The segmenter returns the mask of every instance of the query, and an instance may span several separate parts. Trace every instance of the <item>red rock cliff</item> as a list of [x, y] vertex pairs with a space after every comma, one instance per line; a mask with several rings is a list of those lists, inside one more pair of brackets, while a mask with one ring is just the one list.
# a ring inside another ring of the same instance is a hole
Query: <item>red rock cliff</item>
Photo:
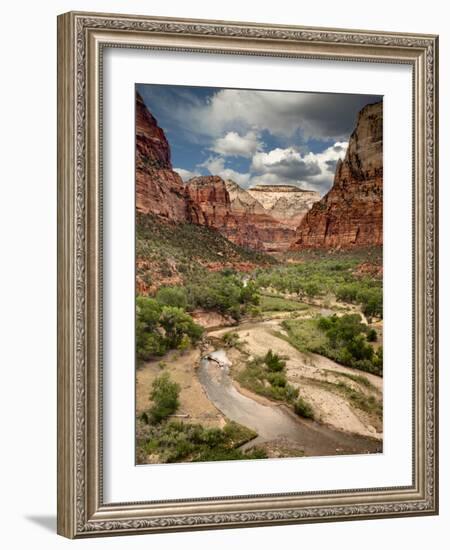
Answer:
[[[141, 97], [137, 92], [136, 97], [136, 207], [139, 213], [156, 215], [161, 218], [175, 223], [186, 222], [209, 227], [218, 231], [232, 242], [245, 247], [263, 251], [276, 251], [287, 250], [291, 244], [295, 235], [295, 228], [292, 224], [292, 208], [285, 208], [286, 214], [284, 221], [280, 211], [274, 211], [275, 216], [250, 193], [231, 181], [226, 182], [218, 176], [201, 176], [192, 179], [185, 185], [179, 175], [173, 169], [170, 157], [170, 147], [163, 130], [159, 127], [156, 120], [148, 110]], [[289, 193], [294, 197], [301, 197], [302, 193]], [[280, 194], [280, 190], [274, 189], [271, 193]], [[270, 192], [267, 187], [263, 196]]]
[[149, 112], [140, 95], [136, 92], [136, 207], [139, 212], [155, 214], [173, 221], [186, 221], [186, 201], [184, 185], [182, 179], [172, 168], [170, 157], [170, 147], [163, 131], [158, 125], [156, 120]]
[[333, 186], [321, 200], [315, 203], [299, 225], [292, 249], [297, 250], [305, 248], [330, 248], [381, 245], [383, 241], [383, 117], [382, 102], [368, 105], [361, 110], [358, 116], [356, 127], [350, 138], [345, 158], [337, 164]]
[[189, 197], [189, 220], [193, 223], [206, 226], [215, 229], [231, 241], [242, 246], [259, 250], [268, 251], [287, 250], [291, 243], [295, 232], [290, 228], [284, 226], [267, 213], [263, 207], [246, 191], [231, 181], [225, 181], [218, 176], [201, 176], [190, 179], [185, 187]]

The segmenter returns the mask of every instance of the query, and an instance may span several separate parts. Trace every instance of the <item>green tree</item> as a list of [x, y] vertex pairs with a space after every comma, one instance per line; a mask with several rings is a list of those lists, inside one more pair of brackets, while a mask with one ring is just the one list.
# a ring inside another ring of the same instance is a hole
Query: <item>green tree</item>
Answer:
[[346, 346], [349, 351], [354, 359], [358, 360], [371, 359], [374, 353], [372, 346], [368, 344], [364, 336], [361, 334], [354, 337]]
[[165, 341], [163, 336], [158, 330], [159, 319], [161, 312], [161, 307], [154, 299], [142, 296], [138, 296], [136, 300], [136, 354], [138, 361], [145, 361], [154, 355], [161, 355], [165, 353], [166, 349]]
[[164, 306], [161, 313], [160, 322], [161, 327], [164, 329], [166, 339], [170, 348], [175, 349], [179, 348], [184, 336], [187, 335], [193, 343], [198, 341], [203, 333], [203, 329], [193, 321], [192, 317], [181, 308], [168, 306]]
[[137, 359], [141, 361], [148, 361], [153, 355], [159, 356], [163, 355], [167, 351], [167, 347], [165, 339], [162, 335], [157, 332], [145, 332], [140, 325], [137, 325], [136, 334], [136, 351]]
[[186, 309], [188, 304], [186, 290], [181, 287], [173, 286], [175, 287], [163, 287], [159, 289], [156, 295], [156, 300], [161, 304], [165, 306], [180, 307], [178, 308]]
[[244, 304], [248, 304], [257, 305], [259, 304], [259, 296], [256, 285], [253, 281], [248, 281], [246, 285], [241, 288], [240, 295], [240, 302]]
[[155, 299], [144, 296], [138, 296], [136, 299], [136, 313], [137, 321], [142, 324], [143, 328], [149, 331], [154, 330], [157, 328], [161, 311], [161, 306]]
[[176, 411], [179, 405], [179, 399], [180, 387], [177, 383], [172, 381], [168, 373], [164, 373], [154, 380], [150, 397], [153, 402], [153, 405], [150, 410], [151, 417], [155, 423], [158, 423]]

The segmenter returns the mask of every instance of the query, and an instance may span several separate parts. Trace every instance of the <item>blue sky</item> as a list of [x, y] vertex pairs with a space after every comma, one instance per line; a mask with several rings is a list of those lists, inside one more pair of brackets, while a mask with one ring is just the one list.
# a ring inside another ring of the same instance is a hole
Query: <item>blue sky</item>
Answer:
[[159, 125], [164, 130], [170, 145], [173, 167], [186, 180], [195, 175], [216, 175], [233, 180], [244, 188], [259, 184], [291, 184], [325, 193], [331, 187], [337, 160], [345, 155], [349, 137], [355, 126], [357, 114], [364, 105], [381, 100], [380, 96], [251, 90], [144, 84], [138, 84], [136, 88]]

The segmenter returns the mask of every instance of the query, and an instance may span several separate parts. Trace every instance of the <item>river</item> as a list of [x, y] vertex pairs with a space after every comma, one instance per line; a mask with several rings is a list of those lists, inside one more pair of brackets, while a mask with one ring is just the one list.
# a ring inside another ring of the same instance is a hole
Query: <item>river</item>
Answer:
[[258, 437], [246, 445], [246, 449], [263, 442], [285, 439], [292, 441], [300, 445], [303, 449], [305, 456], [319, 456], [341, 454], [350, 454], [381, 451], [380, 443], [372, 439], [339, 431], [317, 422], [300, 418], [283, 406], [275, 403], [269, 405], [265, 405], [239, 392], [235, 386], [229, 374], [231, 363], [224, 349], [219, 349], [205, 356], [201, 361], [198, 373], [199, 379], [208, 397], [221, 412], [228, 418], [252, 429], [258, 433]]

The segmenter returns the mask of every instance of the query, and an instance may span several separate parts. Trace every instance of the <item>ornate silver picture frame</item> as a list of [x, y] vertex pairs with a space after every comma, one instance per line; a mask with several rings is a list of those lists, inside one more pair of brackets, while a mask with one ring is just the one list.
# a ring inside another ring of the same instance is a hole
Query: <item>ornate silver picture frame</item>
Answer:
[[[438, 362], [437, 305], [438, 111], [438, 36], [244, 23], [71, 12], [58, 16], [58, 533], [69, 538], [204, 529], [214, 529], [438, 514]], [[106, 48], [137, 48], [148, 51], [196, 52], [204, 56], [233, 54], [282, 58], [402, 64], [412, 67], [412, 211], [413, 289], [412, 366], [412, 483], [406, 486], [368, 487], [296, 492], [154, 500], [150, 489], [146, 501], [104, 502], [103, 397], [103, 225], [102, 221], [103, 161], [103, 117], [102, 113], [103, 57]]]

